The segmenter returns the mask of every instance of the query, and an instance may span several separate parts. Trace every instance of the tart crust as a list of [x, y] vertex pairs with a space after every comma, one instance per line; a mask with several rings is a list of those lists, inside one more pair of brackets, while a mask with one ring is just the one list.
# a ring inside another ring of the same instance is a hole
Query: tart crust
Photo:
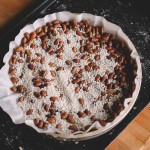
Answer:
[[[48, 15], [43, 18], [39, 19], [32, 24], [34, 25], [29, 25], [23, 28], [20, 33], [15, 39], [15, 42], [11, 42], [10, 44], [10, 48], [9, 57], [6, 57], [5, 58], [5, 62], [8, 62], [8, 60], [10, 57], [10, 54], [15, 47], [20, 44], [20, 39], [27, 30], [28, 29], [30, 30], [28, 31], [33, 31], [38, 27], [45, 24], [46, 22], [51, 21], [56, 19], [60, 19], [62, 21], [66, 21], [70, 20], [75, 19], [78, 21], [83, 20], [81, 19], [86, 19], [90, 20], [90, 23], [94, 25], [99, 25], [103, 24], [102, 26], [104, 27], [105, 31], [115, 35], [115, 38], [117, 38], [120, 40], [125, 42], [127, 47], [131, 50], [131, 57], [136, 60], [137, 66], [137, 75], [135, 79], [135, 90], [133, 93], [131, 98], [125, 99], [124, 104], [124, 109], [119, 115], [116, 119], [109, 123], [104, 127], [98, 126], [97, 125], [97, 122], [94, 123], [90, 128], [90, 129], [85, 132], [81, 134], [78, 134], [74, 133], [69, 135], [59, 132], [62, 134], [54, 134], [51, 132], [59, 131], [54, 129], [49, 131], [42, 131], [37, 128], [29, 121], [23, 120], [20, 116], [20, 122], [25, 122], [26, 124], [31, 126], [40, 132], [49, 133], [55, 137], [66, 139], [64, 138], [70, 139], [81, 140], [97, 136], [106, 132], [112, 128], [117, 124], [125, 117], [132, 107], [133, 106], [139, 92], [142, 77], [140, 60], [136, 50], [135, 49], [132, 43], [128, 38], [122, 31], [119, 27], [107, 21], [103, 18], [98, 16], [94, 16], [89, 14], [79, 14], [79, 15], [68, 13], [70, 12], [58, 12], [60, 13], [55, 13], [51, 15]], [[10, 115], [13, 119], [15, 123], [19, 123], [16, 120], [17, 117], [13, 116], [9, 111], [5, 111], [10, 114]], [[98, 130], [90, 132], [88, 132], [88, 131], [96, 126]], [[19, 111], [17, 112], [16, 110], [16, 115], [18, 115]], [[67, 18], [63, 18], [64, 15]], [[33, 67], [31, 66], [30, 66], [31, 68]]]

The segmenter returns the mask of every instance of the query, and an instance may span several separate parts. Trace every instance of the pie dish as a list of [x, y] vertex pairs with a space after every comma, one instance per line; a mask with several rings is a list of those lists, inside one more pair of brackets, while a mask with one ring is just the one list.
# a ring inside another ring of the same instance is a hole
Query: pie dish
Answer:
[[[9, 84], [7, 87], [13, 91], [6, 92], [7, 89], [3, 89], [4, 95], [1, 101], [1, 106], [12, 118], [15, 123], [20, 123], [24, 122], [28, 125], [36, 129], [37, 131], [53, 135], [54, 137], [66, 139], [74, 139], [79, 140], [94, 137], [104, 133], [111, 129], [125, 117], [132, 107], [137, 97], [140, 88], [142, 75], [141, 74], [141, 67], [139, 57], [132, 43], [119, 27], [105, 20], [104, 18], [87, 14], [74, 14], [67, 12], [58, 12], [35, 21], [32, 25], [28, 25], [22, 29], [18, 36], [16, 36], [15, 41], [10, 43], [10, 50], [4, 59], [6, 63], [2, 70], [8, 70], [2, 73], [9, 73], [7, 80]], [[9, 104], [7, 109], [5, 103]], [[10, 101], [12, 97], [13, 102]]]

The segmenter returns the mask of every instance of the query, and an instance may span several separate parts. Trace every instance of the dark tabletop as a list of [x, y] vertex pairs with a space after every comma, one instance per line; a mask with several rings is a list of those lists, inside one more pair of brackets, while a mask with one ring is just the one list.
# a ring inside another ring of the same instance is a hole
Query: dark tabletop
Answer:
[[148, 8], [148, 1], [139, 0], [141, 1], [137, 2], [137, 0], [59, 0], [55, 1], [51, 0], [47, 0], [45, 1], [40, 1], [26, 12], [24, 17], [17, 17], [8, 25], [4, 29], [0, 31], [0, 49], [1, 53], [0, 58], [0, 67], [4, 66], [3, 65], [2, 60], [5, 54], [8, 50], [9, 42], [18, 34], [20, 29], [28, 23], [30, 23], [36, 19], [50, 13], [62, 11], [67, 10], [67, 11], [79, 13], [84, 12], [93, 14], [105, 17], [108, 20], [120, 26], [123, 30], [129, 37], [134, 44], [140, 56], [143, 72], [143, 76], [142, 87], [138, 98], [132, 110], [122, 122], [113, 129], [107, 133], [103, 135], [93, 139], [79, 142], [66, 142], [58, 141], [51, 137], [46, 135], [37, 133], [36, 131], [29, 127], [23, 124], [19, 125], [15, 125], [7, 114], [0, 108], [0, 150], [18, 150], [19, 146], [26, 150], [99, 150], [103, 149], [124, 129], [143, 108], [149, 103], [150, 97], [150, 33], [150, 20]]

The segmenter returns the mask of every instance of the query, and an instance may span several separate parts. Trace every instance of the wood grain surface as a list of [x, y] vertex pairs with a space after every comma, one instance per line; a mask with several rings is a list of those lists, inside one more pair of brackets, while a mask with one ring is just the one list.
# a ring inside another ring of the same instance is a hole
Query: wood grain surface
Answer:
[[150, 150], [150, 104], [148, 104], [146, 108], [134, 119], [120, 135], [105, 149], [107, 150]]
[[8, 21], [9, 21], [14, 17], [20, 12], [23, 10], [21, 9], [23, 9], [33, 1], [34, 0], [0, 0], [0, 28], [4, 26], [4, 25], [8, 23]]

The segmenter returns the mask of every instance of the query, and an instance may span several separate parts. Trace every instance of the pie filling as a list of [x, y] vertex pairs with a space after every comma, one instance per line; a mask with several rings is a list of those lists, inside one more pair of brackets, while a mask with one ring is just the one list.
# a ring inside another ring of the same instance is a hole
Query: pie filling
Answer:
[[87, 20], [82, 20], [80, 23], [73, 20], [69, 22], [62, 22], [58, 20], [54, 20], [56, 21], [50, 22], [31, 33], [25, 33], [23, 38], [22, 38], [20, 46], [15, 49], [9, 62], [10, 68], [9, 70], [10, 78], [13, 84], [12, 91], [20, 93], [20, 97], [17, 100], [17, 105], [21, 107], [25, 117], [25, 119], [33, 120], [34, 124], [39, 128], [46, 130], [50, 128], [56, 128], [66, 133], [71, 133], [77, 131], [86, 131], [95, 121], [99, 122], [100, 126], [105, 126], [108, 122], [112, 122], [124, 108], [124, 102], [125, 98], [131, 97], [135, 87], [134, 78], [135, 80], [137, 67], [135, 61], [130, 56], [130, 51], [125, 46], [123, 42], [113, 39], [113, 35], [104, 32], [104, 28], [97, 26], [95, 27], [91, 26]]

